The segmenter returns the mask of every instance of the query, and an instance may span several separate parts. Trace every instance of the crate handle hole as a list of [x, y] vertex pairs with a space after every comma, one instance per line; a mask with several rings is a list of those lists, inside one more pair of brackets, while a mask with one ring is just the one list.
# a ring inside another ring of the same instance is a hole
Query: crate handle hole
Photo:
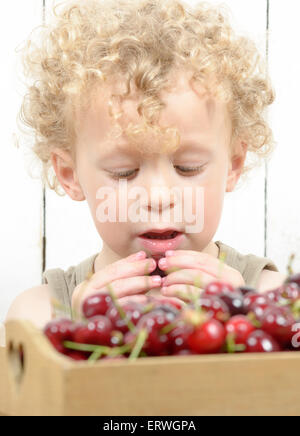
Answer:
[[17, 385], [20, 385], [22, 381], [24, 373], [25, 367], [25, 357], [24, 348], [22, 344], [20, 344], [16, 349], [14, 346], [12, 342], [9, 343], [8, 352], [8, 359]]

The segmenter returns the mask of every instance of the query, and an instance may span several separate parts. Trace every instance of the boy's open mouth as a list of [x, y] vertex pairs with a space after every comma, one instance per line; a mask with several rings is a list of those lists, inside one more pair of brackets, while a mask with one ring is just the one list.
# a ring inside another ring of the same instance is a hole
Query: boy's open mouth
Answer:
[[171, 230], [170, 231], [166, 231], [162, 233], [154, 232], [148, 232], [141, 235], [142, 238], [150, 239], [163, 240], [168, 240], [173, 239], [181, 232]]

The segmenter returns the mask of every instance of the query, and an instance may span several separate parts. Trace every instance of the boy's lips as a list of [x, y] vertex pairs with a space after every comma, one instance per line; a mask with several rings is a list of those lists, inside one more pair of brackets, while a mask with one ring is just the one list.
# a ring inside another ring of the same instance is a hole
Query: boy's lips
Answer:
[[175, 232], [177, 233], [175, 237], [168, 239], [150, 239], [143, 235], [138, 236], [138, 239], [143, 247], [152, 255], [157, 255], [165, 253], [165, 251], [170, 250], [176, 250], [182, 242], [184, 238], [184, 234], [181, 232]]

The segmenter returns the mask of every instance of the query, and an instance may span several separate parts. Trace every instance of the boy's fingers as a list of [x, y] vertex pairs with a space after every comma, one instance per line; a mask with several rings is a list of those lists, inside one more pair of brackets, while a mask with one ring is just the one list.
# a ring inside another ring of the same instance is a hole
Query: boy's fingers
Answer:
[[147, 275], [154, 271], [156, 267], [156, 263], [154, 259], [145, 258], [147, 259], [131, 262], [116, 262], [109, 265], [100, 271], [94, 274], [90, 281], [90, 286], [98, 289], [103, 287], [107, 284], [119, 279], [123, 279], [131, 277], [135, 277], [139, 275]]
[[112, 290], [116, 298], [120, 298], [134, 295], [142, 293], [149, 291], [149, 289], [161, 286], [161, 276], [139, 276], [137, 277], [131, 277], [124, 279], [116, 280], [109, 285], [111, 286], [105, 286], [98, 292], [104, 291], [108, 291]]

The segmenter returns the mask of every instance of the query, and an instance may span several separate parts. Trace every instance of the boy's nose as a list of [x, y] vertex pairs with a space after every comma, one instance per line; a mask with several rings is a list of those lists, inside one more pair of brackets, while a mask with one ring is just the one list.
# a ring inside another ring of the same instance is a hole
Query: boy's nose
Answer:
[[170, 192], [171, 191], [167, 188], [161, 188], [153, 191], [149, 193], [148, 200], [146, 207], [148, 211], [154, 210], [155, 211], [159, 213], [161, 213], [168, 208], [173, 209], [175, 205], [174, 193]]

